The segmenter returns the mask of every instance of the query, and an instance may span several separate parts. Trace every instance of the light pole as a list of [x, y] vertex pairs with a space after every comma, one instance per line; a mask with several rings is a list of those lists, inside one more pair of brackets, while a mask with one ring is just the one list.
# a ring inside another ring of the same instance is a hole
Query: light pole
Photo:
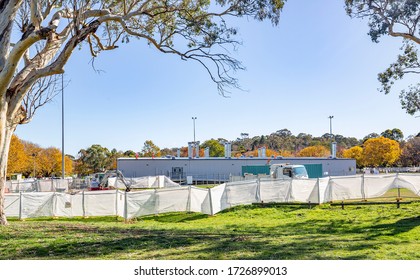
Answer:
[[192, 155], [194, 158], [194, 150], [195, 148], [196, 156], [197, 156], [199, 152], [197, 149], [197, 146], [195, 132], [195, 122], [197, 118], [198, 117], [192, 117], [193, 123], [193, 135], [194, 137], [193, 144], [194, 142], [193, 146], [193, 150]]
[[62, 74], [61, 78], [61, 82], [62, 100], [62, 179], [66, 178], [65, 177], [65, 160], [64, 143], [64, 83], [63, 79], [64, 74]]
[[330, 119], [330, 133], [331, 149], [331, 157], [334, 158], [336, 157], [336, 145], [335, 147], [336, 143], [334, 142], [333, 142], [332, 125], [332, 120], [334, 117], [335, 116], [331, 116], [327, 117]]
[[192, 117], [193, 123], [193, 130], [194, 140], [194, 144], [196, 142], [195, 129], [195, 119], [196, 121], [197, 117]]
[[334, 116], [330, 116], [328, 117], [330, 120], [330, 137], [332, 140], [332, 118], [334, 118]]
[[33, 178], [36, 178], [36, 163], [35, 158], [37, 155], [36, 153], [32, 153], [33, 161], [33, 174], [34, 172]]

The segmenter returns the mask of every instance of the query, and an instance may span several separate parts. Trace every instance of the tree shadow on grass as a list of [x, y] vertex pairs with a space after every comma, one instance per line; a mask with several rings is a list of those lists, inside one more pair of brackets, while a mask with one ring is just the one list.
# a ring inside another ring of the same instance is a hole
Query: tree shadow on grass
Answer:
[[[160, 259], [254, 259], [258, 260], [279, 259], [289, 259], [293, 260], [308, 259], [341, 259], [346, 257], [325, 253], [340, 250], [344, 247], [350, 247], [350, 241], [341, 239], [329, 240], [331, 233], [327, 228], [324, 232], [315, 230], [320, 226], [315, 223], [301, 222], [292, 227], [287, 225], [270, 228], [256, 228], [252, 225], [243, 226], [239, 232], [227, 226], [216, 231], [209, 229], [190, 230], [170, 229], [144, 229], [137, 227], [101, 227], [94, 224], [58, 224], [51, 227], [47, 227], [41, 232], [47, 236], [42, 243], [34, 243], [30, 234], [26, 236], [29, 245], [13, 252], [0, 253], [0, 259]], [[354, 251], [351, 259], [366, 259], [366, 255], [361, 252]], [[363, 236], [359, 236], [357, 240], [353, 239], [351, 242], [363, 242]], [[340, 232], [340, 225], [335, 223], [336, 231]], [[173, 215], [169, 215], [168, 219], [173, 219]], [[38, 226], [42, 228], [42, 223]]]
[[[73, 240], [32, 245], [8, 255], [6, 259], [108, 259], [121, 253], [122, 259], [130, 258], [125, 253], [130, 252], [133, 259], [207, 259], [211, 260], [218, 259], [260, 259], [264, 260], [273, 259], [329, 259], [319, 254], [326, 248], [334, 248], [334, 244], [320, 240], [306, 239], [296, 239], [274, 244], [267, 243], [264, 236], [226, 233], [199, 233], [187, 231], [159, 230], [139, 230], [123, 231], [116, 229], [112, 230], [84, 229], [86, 234], [95, 233], [103, 238], [94, 238], [90, 241], [81, 241]], [[82, 229], [77, 229], [78, 233]]]
[[399, 235], [399, 234], [407, 232], [419, 226], [420, 226], [420, 216], [415, 216], [417, 217], [412, 217], [400, 219], [397, 221], [393, 223], [384, 223], [373, 226], [372, 229], [373, 230], [379, 234], [376, 235], [383, 235], [392, 236]]
[[162, 215], [159, 215], [140, 217], [133, 220], [140, 221], [154, 221], [164, 223], [173, 223], [186, 222], [198, 220], [205, 219], [209, 217], [209, 215], [198, 213], [166, 213]]
[[[329, 220], [321, 218], [309, 220], [305, 217], [296, 216], [301, 222], [294, 221], [290, 223], [264, 226], [260, 227], [253, 224], [235, 224], [229, 223], [224, 227], [218, 227], [216, 231], [212, 226], [184, 229], [174, 228], [166, 229], [142, 228], [142, 220], [153, 221], [164, 223], [177, 223], [205, 219], [209, 216], [201, 214], [172, 213], [140, 218], [138, 222], [122, 226], [116, 223], [115, 217], [85, 219], [76, 221], [71, 219], [59, 219], [57, 223], [50, 223], [44, 219], [39, 219], [39, 223], [23, 224], [23, 228], [17, 228], [12, 232], [5, 232], [5, 239], [18, 238], [23, 245], [16, 250], [0, 250], [0, 259], [208, 259], [212, 260], [223, 259], [253, 259], [258, 260], [279, 259], [286, 260], [370, 259], [373, 255], [365, 252], [380, 249], [387, 241], [382, 240], [382, 236], [394, 236], [412, 230], [420, 225], [420, 216], [402, 218], [390, 224], [377, 219], [373, 225], [355, 224], [355, 216]], [[418, 256], [418, 253], [408, 252], [408, 258]], [[392, 237], [391, 242], [398, 241], [397, 237]]]

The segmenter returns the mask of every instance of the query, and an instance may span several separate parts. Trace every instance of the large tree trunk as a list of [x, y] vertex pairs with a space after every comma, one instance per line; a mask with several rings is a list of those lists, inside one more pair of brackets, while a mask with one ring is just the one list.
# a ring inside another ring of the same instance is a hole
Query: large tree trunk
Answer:
[[10, 124], [7, 120], [7, 116], [6, 112], [7, 110], [7, 106], [2, 106], [5, 107], [0, 112], [0, 225], [8, 225], [7, 219], [5, 213], [5, 209], [4, 200], [6, 188], [6, 183], [7, 167], [9, 151], [10, 144], [13, 133], [15, 131], [16, 125]]

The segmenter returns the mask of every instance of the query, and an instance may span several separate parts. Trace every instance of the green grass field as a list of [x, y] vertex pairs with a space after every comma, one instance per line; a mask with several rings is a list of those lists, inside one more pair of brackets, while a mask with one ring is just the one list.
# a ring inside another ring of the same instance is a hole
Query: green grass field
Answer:
[[268, 259], [316, 260], [351, 259], [420, 259], [420, 203], [416, 202], [397, 209], [395, 205], [348, 206], [343, 210], [339, 207], [332, 207], [328, 205], [318, 206], [311, 209], [301, 206], [274, 206], [270, 207], [248, 206], [237, 207], [211, 216], [193, 213], [172, 213], [142, 218], [128, 223], [114, 217], [59, 219], [34, 219], [22, 221], [10, 219], [10, 227], [0, 227], [0, 259], [114, 259], [118, 260], [133, 259], [202, 259], [206, 260], [247, 259], [263, 260]]

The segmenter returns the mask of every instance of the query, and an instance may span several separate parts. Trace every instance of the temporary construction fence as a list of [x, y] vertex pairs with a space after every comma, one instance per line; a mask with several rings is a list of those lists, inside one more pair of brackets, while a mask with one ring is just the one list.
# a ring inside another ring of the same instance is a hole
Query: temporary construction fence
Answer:
[[198, 212], [210, 215], [215, 214], [225, 209], [240, 205], [267, 202], [290, 202], [313, 203], [319, 204], [332, 201], [351, 199], [367, 199], [381, 196], [391, 189], [398, 188], [410, 189], [415, 195], [420, 196], [420, 175], [404, 174], [397, 175], [337, 177], [303, 180], [278, 180], [262, 179], [222, 184], [213, 188], [204, 189], [191, 186], [174, 188], [166, 188], [133, 192], [125, 192], [118, 190], [89, 192], [85, 191], [73, 194], [53, 192], [47, 193], [10, 193], [5, 196], [5, 209], [6, 215], [14, 217], [25, 218], [48, 216], [62, 217], [87, 216], [118, 216], [128, 219], [143, 216], [171, 212]]
[[116, 189], [121, 188], [125, 188], [125, 184], [129, 184], [131, 189], [157, 188], [167, 188], [180, 187], [180, 185], [174, 182], [167, 177], [162, 175], [157, 176], [150, 176], [135, 178], [118, 178], [116, 177], [112, 178], [108, 178], [108, 186], [116, 188]]
[[[82, 179], [64, 178], [66, 179], [56, 178], [48, 178], [46, 179], [35, 179], [11, 180], [6, 182], [6, 186], [7, 192], [13, 193], [26, 192], [67, 192], [71, 190], [77, 190], [86, 189], [92, 186], [92, 181], [88, 178]], [[179, 184], [175, 183], [165, 176], [146, 176], [148, 177], [132, 178], [116, 178], [118, 177], [108, 178], [108, 185], [109, 187], [125, 189], [126, 187], [123, 180], [130, 185], [131, 188], [167, 188], [180, 187]]]
[[6, 181], [6, 188], [8, 192], [16, 193], [21, 192], [67, 192], [72, 183], [72, 179], [64, 178], [66, 179], [56, 178], [52, 179], [32, 179], [16, 180]]

